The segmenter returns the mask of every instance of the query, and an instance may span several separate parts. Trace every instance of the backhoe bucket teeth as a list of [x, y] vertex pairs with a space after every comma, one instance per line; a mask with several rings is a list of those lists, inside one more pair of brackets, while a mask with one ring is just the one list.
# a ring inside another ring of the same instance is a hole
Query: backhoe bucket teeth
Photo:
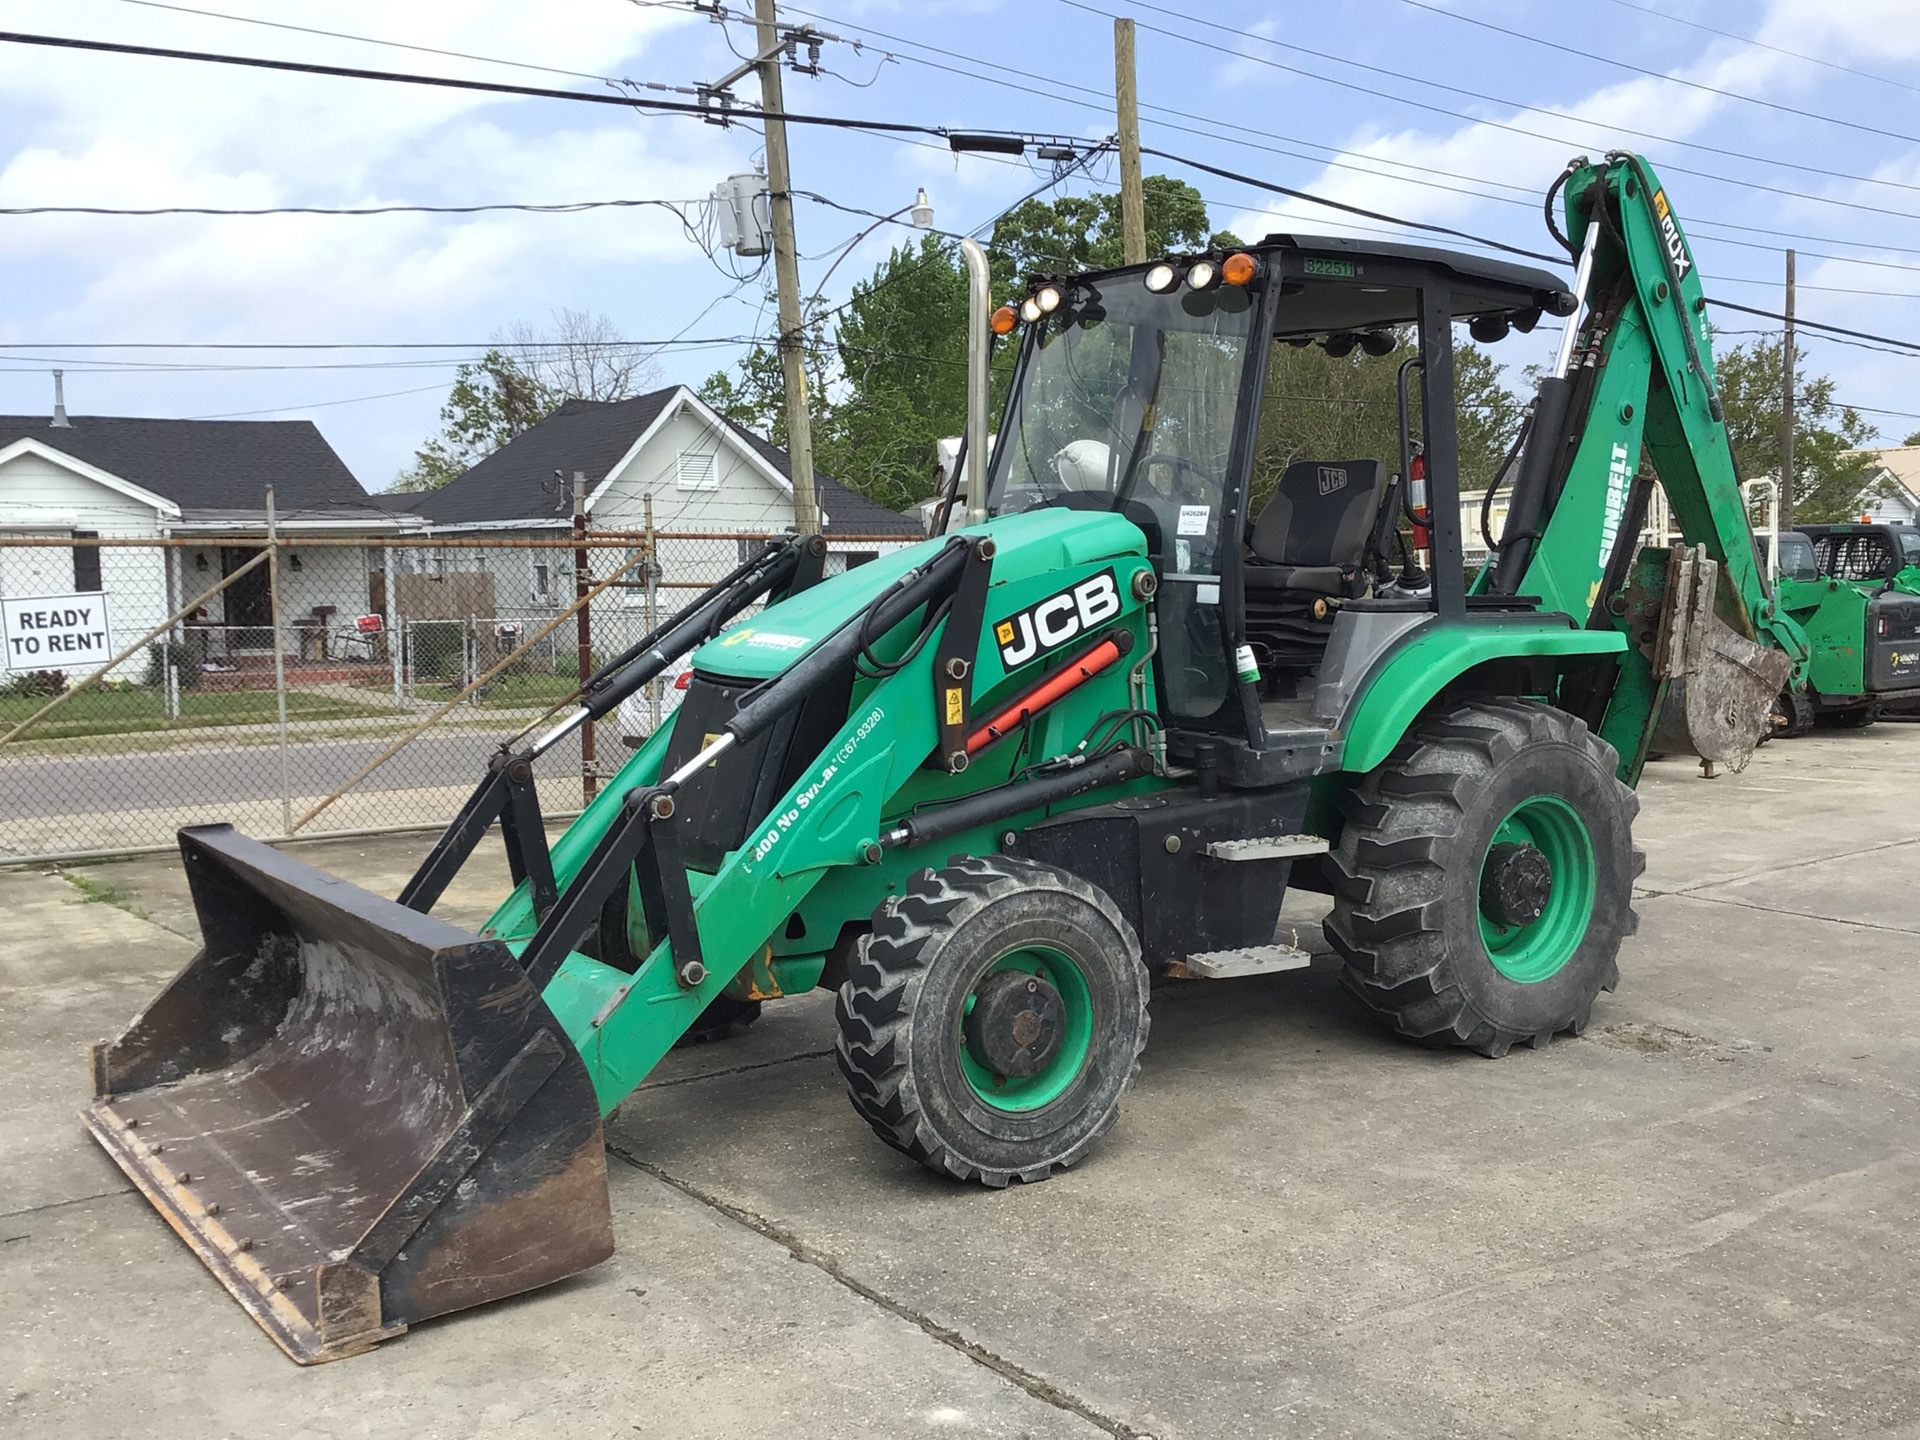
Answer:
[[83, 1118], [94, 1135], [214, 1274], [295, 1361], [311, 1364], [361, 1352], [420, 1320], [547, 1285], [600, 1262], [614, 1249], [599, 1112], [584, 1064], [507, 947], [371, 894], [220, 825], [181, 830], [181, 848], [205, 947], [121, 1035], [92, 1049], [95, 1097]]

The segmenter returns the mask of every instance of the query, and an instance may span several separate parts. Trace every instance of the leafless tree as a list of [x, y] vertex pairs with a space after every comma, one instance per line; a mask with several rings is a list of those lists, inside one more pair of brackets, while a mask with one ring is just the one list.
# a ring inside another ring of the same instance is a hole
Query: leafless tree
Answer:
[[618, 327], [607, 314], [564, 308], [553, 311], [550, 325], [544, 329], [523, 321], [514, 323], [500, 339], [518, 368], [549, 390], [563, 397], [599, 401], [626, 399], [659, 383], [660, 363], [647, 348], [620, 339]]

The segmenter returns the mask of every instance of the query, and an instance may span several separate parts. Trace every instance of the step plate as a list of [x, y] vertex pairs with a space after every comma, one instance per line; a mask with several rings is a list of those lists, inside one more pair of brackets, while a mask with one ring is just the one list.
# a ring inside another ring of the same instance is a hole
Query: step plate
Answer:
[[1311, 964], [1312, 957], [1309, 952], [1290, 946], [1274, 945], [1196, 953], [1170, 963], [1165, 974], [1172, 978], [1209, 979], [1226, 979], [1305, 968]]
[[1228, 862], [1241, 862], [1282, 858], [1292, 858], [1325, 853], [1330, 849], [1329, 842], [1323, 837], [1312, 835], [1291, 835], [1218, 841], [1207, 844], [1203, 852], [1208, 858]]

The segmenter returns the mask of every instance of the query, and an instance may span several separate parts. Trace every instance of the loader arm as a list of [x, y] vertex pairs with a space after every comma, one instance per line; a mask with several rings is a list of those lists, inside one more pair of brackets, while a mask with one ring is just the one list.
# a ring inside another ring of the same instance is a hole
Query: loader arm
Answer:
[[[1670, 695], [1701, 729], [1724, 731], [1684, 747], [1741, 765], [1788, 670], [1802, 671], [1809, 651], [1802, 628], [1777, 607], [1751, 528], [1718, 396], [1704, 292], [1684, 234], [1656, 176], [1639, 156], [1616, 153], [1599, 165], [1576, 161], [1564, 177], [1564, 212], [1586, 285], [1559, 373], [1542, 381], [1502, 536], [1475, 590], [1540, 596], [1545, 608], [1587, 618], [1587, 629], [1620, 631], [1629, 642], [1617, 661], [1562, 697], [1618, 750], [1623, 780], [1636, 780]], [[1664, 550], [1635, 555], [1654, 481], [1643, 472], [1642, 457], [1651, 462], [1690, 553], [1674, 563]]]

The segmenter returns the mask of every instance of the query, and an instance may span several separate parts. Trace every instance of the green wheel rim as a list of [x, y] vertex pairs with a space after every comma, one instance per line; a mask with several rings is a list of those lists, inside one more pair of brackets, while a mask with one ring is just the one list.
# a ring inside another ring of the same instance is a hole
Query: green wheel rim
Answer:
[[[1094, 1009], [1091, 988], [1077, 963], [1067, 953], [1049, 946], [1031, 946], [1013, 950], [995, 960], [977, 976], [954, 1025], [963, 1076], [976, 1097], [993, 1108], [1010, 1112], [1025, 1112], [1041, 1108], [1062, 1096], [1084, 1070], [1092, 1048]], [[1010, 970], [1032, 974], [1054, 987], [1064, 1004], [1064, 1033], [1056, 1053], [1032, 1076], [998, 1076], [977, 1061], [969, 1049], [962, 1028], [976, 1000], [978, 988], [992, 976]]]
[[1479, 908], [1479, 932], [1492, 963], [1504, 977], [1522, 984], [1540, 983], [1557, 974], [1574, 957], [1590, 925], [1597, 886], [1595, 851], [1588, 829], [1575, 810], [1559, 797], [1535, 796], [1515, 807], [1498, 826], [1487, 849], [1502, 843], [1527, 844], [1542, 853], [1552, 871], [1552, 886], [1544, 911], [1533, 923], [1504, 927]]

